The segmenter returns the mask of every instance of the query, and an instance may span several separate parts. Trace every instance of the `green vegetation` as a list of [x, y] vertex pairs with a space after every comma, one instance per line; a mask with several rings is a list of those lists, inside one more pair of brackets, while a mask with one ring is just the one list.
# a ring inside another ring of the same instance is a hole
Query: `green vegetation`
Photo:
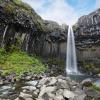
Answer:
[[[9, 13], [18, 13], [15, 11], [16, 12], [12, 12], [16, 9], [19, 9], [20, 8], [20, 10], [24, 11], [30, 14], [31, 13], [32, 15], [32, 9], [29, 5], [25, 3], [20, 0], [12, 0], [11, 2], [7, 3], [6, 2], [4, 7], [8, 14]], [[19, 8], [18, 8], [18, 7], [19, 7]]]
[[91, 63], [84, 63], [83, 67], [84, 66], [86, 70], [86, 71], [91, 73], [96, 74], [100, 73], [100, 68], [98, 68], [95, 64]]
[[32, 11], [32, 9], [29, 5], [25, 3], [20, 0], [13, 0], [12, 3], [13, 1], [14, 5], [26, 10], [31, 11]]
[[2, 1], [4, 0], [0, 0], [0, 3], [4, 2]]
[[47, 70], [46, 69], [46, 68], [44, 64], [42, 64], [42, 61], [39, 61], [41, 60], [36, 57], [31, 56], [33, 57], [28, 56], [25, 52], [18, 51], [20, 52], [15, 51], [11, 53], [7, 53], [4, 49], [0, 49], [0, 69], [4, 70], [3, 71], [3, 73], [1, 74], [6, 75], [13, 73], [14, 73], [19, 76], [20, 75], [25, 72], [27, 72], [38, 73], [36, 74], [41, 73]]
[[100, 100], [100, 97], [96, 97], [96, 98], [93, 99], [95, 100]]
[[57, 65], [61, 67], [64, 67], [65, 62], [64, 61], [64, 60], [57, 58], [49, 58], [47, 62], [49, 66], [50, 65]]
[[93, 84], [92, 87], [94, 89], [98, 91], [100, 91], [100, 87], [97, 86]]
[[10, 2], [9, 4], [5, 4], [5, 7], [4, 8], [6, 12], [10, 14], [11, 13], [13, 13], [14, 8], [15, 10], [15, 6], [13, 6]]
[[34, 10], [35, 9], [33, 9], [26, 3], [22, 2], [22, 0], [12, 0], [8, 2], [6, 2], [3, 0], [1, 0], [0, 3], [0, 5], [3, 1], [4, 5], [3, 6], [5, 11], [7, 14], [11, 14], [11, 20], [14, 16], [16, 20], [16, 15], [18, 17], [19, 16], [20, 18], [21, 14], [25, 14], [26, 17], [28, 15], [31, 16], [32, 20], [33, 24], [34, 23], [38, 30], [44, 30], [44, 26], [45, 27], [43, 23], [43, 21], [40, 16], [38, 16]]

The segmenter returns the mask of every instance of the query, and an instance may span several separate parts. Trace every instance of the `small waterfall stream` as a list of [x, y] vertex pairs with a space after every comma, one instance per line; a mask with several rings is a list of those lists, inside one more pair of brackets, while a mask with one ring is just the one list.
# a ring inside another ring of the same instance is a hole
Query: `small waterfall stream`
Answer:
[[4, 42], [5, 36], [8, 28], [8, 24], [5, 28], [2, 39], [1, 45], [2, 49], [4, 46]]
[[68, 30], [67, 43], [67, 53], [66, 66], [66, 73], [69, 74], [78, 74], [77, 64], [76, 57], [76, 53], [75, 44], [74, 35], [73, 31], [72, 26], [69, 26]]
[[29, 44], [28, 44], [30, 36], [28, 34], [26, 37], [26, 48], [25, 46], [26, 53], [28, 50], [28, 48]]

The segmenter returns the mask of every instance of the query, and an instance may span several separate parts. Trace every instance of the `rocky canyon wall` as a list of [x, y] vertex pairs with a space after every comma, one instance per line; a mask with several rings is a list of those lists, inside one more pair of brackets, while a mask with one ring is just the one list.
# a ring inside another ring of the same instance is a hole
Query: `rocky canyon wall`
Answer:
[[[66, 55], [67, 37], [68, 26], [66, 25], [62, 25], [61, 27], [58, 23], [51, 21], [44, 20], [38, 15], [36, 13], [30, 6], [22, 2], [18, 2], [14, 0], [1, 0], [0, 3], [0, 45], [1, 47], [5, 47], [8, 51], [10, 46], [10, 48], [14, 48], [15, 45], [24, 51], [28, 52], [30, 54], [34, 54], [41, 55], [47, 57], [51, 56], [65, 59]], [[100, 59], [100, 52], [99, 54], [100, 46], [100, 9], [97, 10], [88, 15], [82, 16], [78, 21], [73, 27], [75, 35], [76, 46], [77, 50], [77, 57], [78, 61], [91, 60], [96, 61], [94, 60], [99, 61]]]
[[10, 48], [13, 48], [15, 45], [24, 51], [28, 52], [30, 54], [34, 54], [34, 53], [38, 55], [46, 56], [50, 56], [59, 57], [65, 58], [66, 50], [66, 42], [67, 30], [68, 26], [67, 25], [63, 25], [61, 26], [58, 24], [56, 22], [43, 20], [40, 16], [36, 14], [34, 10], [28, 5], [20, 1], [19, 3], [18, 0], [4, 0], [6, 1], [1, 0], [0, 5], [0, 45], [1, 47], [5, 47], [8, 51], [10, 46]]
[[77, 53], [77, 57], [78, 61], [85, 62], [94, 63], [95, 65], [99, 65], [100, 63], [100, 9], [97, 9], [97, 10], [93, 12], [88, 15], [83, 16], [80, 18], [79, 19], [77, 23], [73, 26], [76, 37], [76, 41]]

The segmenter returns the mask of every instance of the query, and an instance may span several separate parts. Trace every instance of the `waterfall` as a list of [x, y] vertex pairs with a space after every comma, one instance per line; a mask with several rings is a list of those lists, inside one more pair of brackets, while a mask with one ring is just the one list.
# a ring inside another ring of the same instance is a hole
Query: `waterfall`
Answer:
[[77, 66], [76, 55], [75, 44], [74, 35], [73, 31], [72, 26], [69, 26], [68, 30], [67, 43], [67, 53], [66, 66], [66, 73], [69, 74], [78, 74]]
[[8, 28], [8, 24], [5, 28], [2, 39], [1, 45], [2, 49], [4, 46], [4, 42], [5, 36]]
[[25, 50], [28, 51], [28, 48], [29, 44], [28, 44], [30, 36], [27, 34], [26, 39], [26, 45]]

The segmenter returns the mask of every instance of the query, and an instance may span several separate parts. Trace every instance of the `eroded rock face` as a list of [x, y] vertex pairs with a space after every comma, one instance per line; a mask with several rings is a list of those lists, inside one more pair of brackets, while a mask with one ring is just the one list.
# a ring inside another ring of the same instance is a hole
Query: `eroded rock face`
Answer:
[[62, 25], [62, 26], [57, 23], [53, 21], [49, 21], [45, 20], [44, 23], [46, 27], [46, 30], [48, 34], [46, 36], [45, 49], [45, 53], [49, 54], [55, 57], [57, 57], [61, 56], [59, 57], [63, 56], [63, 58], [65, 58], [66, 52], [66, 48], [67, 34], [68, 26], [66, 25]]
[[100, 19], [99, 21], [100, 17], [100, 9], [97, 9], [97, 10], [93, 12], [88, 15], [83, 16], [79, 18], [78, 22], [73, 26], [75, 34], [76, 37], [75, 37], [77, 49], [77, 57], [78, 61], [82, 63], [83, 62], [86, 64], [82, 66], [86, 66], [89, 62], [90, 63], [94, 64], [95, 67], [98, 67], [100, 60], [100, 56], [99, 52], [100, 48]]
[[[33, 52], [37, 54], [39, 53], [40, 55], [42, 51], [43, 42], [44, 38], [42, 37], [45, 37], [44, 34], [42, 22], [43, 21], [40, 16], [38, 16], [32, 8], [26, 4], [25, 4], [22, 2], [20, 2], [12, 0], [3, 1], [1, 0], [0, 5], [0, 43], [1, 47], [5, 47], [8, 52], [10, 46], [14, 45], [25, 51], [31, 53]], [[18, 42], [19, 41], [21, 42]]]
[[[63, 48], [65, 45], [66, 41], [67, 25], [63, 25], [63, 27], [58, 24], [58, 23], [51, 21], [47, 21], [43, 20], [40, 16], [36, 14], [34, 10], [28, 5], [22, 2], [18, 2], [17, 0], [16, 1], [12, 0], [7, 0], [5, 1], [1, 0], [0, 3], [0, 45], [1, 47], [5, 47], [8, 51], [11, 45], [14, 45], [25, 51], [26, 51], [29, 53], [33, 53], [42, 55], [46, 56], [50, 55], [54, 56], [58, 56], [62, 54], [65, 55], [65, 51], [63, 51], [62, 46], [62, 44], [64, 44]], [[20, 42], [19, 44], [18, 42], [19, 40]], [[17, 42], [17, 45], [16, 43]]]
[[[90, 45], [90, 48], [92, 44], [92, 46], [95, 45], [99, 45], [100, 40], [99, 42], [100, 32], [100, 19], [99, 21], [100, 17], [100, 9], [97, 9], [97, 10], [93, 12], [88, 15], [87, 15], [80, 17], [78, 21], [74, 27], [76, 35], [76, 41], [79, 42], [79, 41], [81, 42], [76, 44], [79, 46], [84, 46], [82, 47], [88, 46], [89, 47]], [[84, 45], [85, 46], [82, 45], [83, 43]]]

